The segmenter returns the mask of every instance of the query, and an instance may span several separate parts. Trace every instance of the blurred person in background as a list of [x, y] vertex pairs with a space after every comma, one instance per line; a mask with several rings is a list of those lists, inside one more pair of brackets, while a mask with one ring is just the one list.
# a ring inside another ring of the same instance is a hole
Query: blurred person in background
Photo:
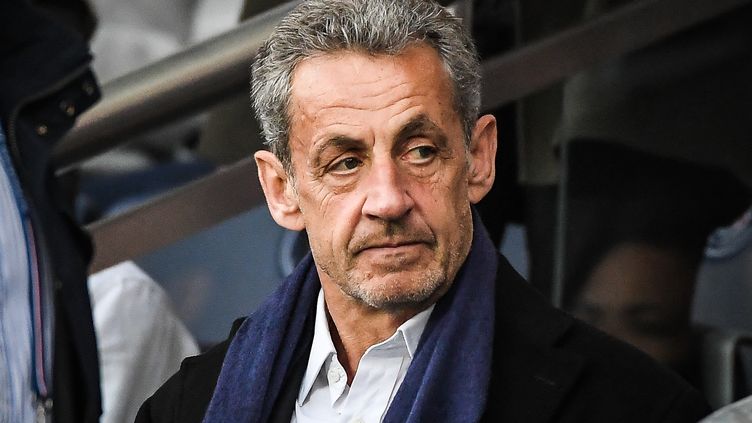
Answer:
[[[644, 350], [701, 388], [699, 348], [691, 322], [691, 309], [700, 265], [707, 240], [714, 229], [728, 225], [742, 214], [752, 201], [752, 149], [749, 142], [752, 131], [749, 109], [752, 99], [752, 25], [752, 7], [747, 5], [676, 33], [651, 45], [583, 71], [564, 83], [562, 98], [562, 112], [555, 140], [567, 144], [568, 170], [564, 297], [564, 306], [580, 318]], [[586, 2], [587, 19], [632, 2], [628, 0], [595, 0]]]
[[53, 148], [74, 123], [77, 116], [93, 104], [99, 97], [97, 84], [89, 68], [90, 56], [85, 37], [93, 30], [93, 18], [84, 2], [72, 0], [62, 3], [34, 5], [25, 0], [8, 0], [0, 3], [0, 123], [2, 129], [0, 148], [3, 176], [0, 180], [0, 193], [4, 198], [0, 215], [0, 262], [0, 362], [0, 421], [24, 423], [53, 420], [57, 423], [97, 422], [101, 411], [97, 349], [86, 280], [92, 246], [70, 215], [71, 208], [58, 186], [51, 160]]

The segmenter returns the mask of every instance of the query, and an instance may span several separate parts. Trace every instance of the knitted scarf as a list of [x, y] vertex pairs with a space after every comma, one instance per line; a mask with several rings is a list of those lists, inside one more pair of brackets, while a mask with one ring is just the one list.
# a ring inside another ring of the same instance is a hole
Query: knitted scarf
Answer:
[[[384, 422], [394, 423], [415, 422], [477, 422], [483, 414], [490, 380], [494, 326], [494, 296], [497, 262], [497, 253], [480, 220], [474, 212], [474, 233], [470, 252], [450, 289], [436, 304], [407, 373], [384, 418]], [[204, 419], [205, 423], [225, 422], [260, 423], [268, 420], [277, 397], [286, 381], [283, 380], [298, 342], [302, 339], [306, 316], [315, 305], [320, 285], [314, 262], [309, 254], [283, 282], [279, 288], [242, 324], [228, 349], [213, 396]]]

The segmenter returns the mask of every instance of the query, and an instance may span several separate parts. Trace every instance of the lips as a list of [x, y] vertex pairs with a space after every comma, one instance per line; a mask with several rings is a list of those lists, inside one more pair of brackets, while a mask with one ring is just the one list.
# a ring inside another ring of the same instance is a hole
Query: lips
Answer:
[[401, 240], [397, 241], [393, 240], [385, 241], [369, 242], [358, 246], [355, 250], [355, 254], [358, 254], [364, 251], [370, 250], [383, 249], [387, 250], [391, 249], [396, 250], [402, 247], [410, 247], [420, 245], [430, 245], [431, 241], [420, 239], [417, 240]]
[[419, 242], [402, 242], [398, 243], [394, 243], [378, 244], [367, 247], [363, 249], [378, 249], [382, 248], [386, 249], [390, 248], [392, 249], [401, 247], [406, 246], [411, 246], [416, 245], [421, 243]]

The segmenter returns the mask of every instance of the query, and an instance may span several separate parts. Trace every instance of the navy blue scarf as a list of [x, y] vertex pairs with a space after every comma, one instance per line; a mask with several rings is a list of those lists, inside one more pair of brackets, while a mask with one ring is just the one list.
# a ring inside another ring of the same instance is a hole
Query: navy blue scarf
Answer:
[[[386, 414], [384, 422], [476, 422], [483, 416], [491, 373], [494, 320], [494, 296], [497, 262], [497, 253], [482, 224], [474, 212], [474, 232], [471, 250], [449, 291], [438, 301], [427, 324], [407, 374]], [[306, 317], [315, 306], [320, 284], [310, 253], [269, 299], [242, 324], [230, 345], [212, 398], [204, 419], [205, 423], [226, 422], [259, 423], [268, 421], [275, 400], [286, 382], [284, 378], [299, 340], [303, 338]]]

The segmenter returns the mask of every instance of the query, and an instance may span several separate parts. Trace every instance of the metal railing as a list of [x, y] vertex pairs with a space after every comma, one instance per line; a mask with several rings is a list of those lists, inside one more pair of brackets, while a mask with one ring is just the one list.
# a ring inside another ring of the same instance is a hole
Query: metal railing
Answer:
[[750, 0], [643, 0], [632, 2], [621, 8], [554, 35], [530, 45], [483, 62], [483, 109], [488, 110], [538, 91], [591, 66], [623, 55], [663, 39], [671, 35], [728, 12], [750, 2]]
[[[212, 105], [230, 94], [247, 89], [250, 64], [259, 45], [286, 12], [298, 2], [292, 1], [251, 19], [232, 31], [105, 85], [101, 102], [82, 116], [56, 152], [58, 167], [67, 167], [107, 150], [129, 137]], [[504, 55], [483, 62], [483, 109], [488, 110], [538, 91], [595, 64], [623, 55], [748, 3], [751, 0], [642, 0]], [[183, 238], [260, 204], [263, 200], [258, 187], [253, 160], [247, 159], [126, 213], [88, 226], [97, 248], [92, 270], [104, 268], [126, 259], [138, 256]]]
[[56, 164], [60, 168], [69, 167], [111, 149], [129, 138], [182, 117], [198, 112], [238, 92], [248, 92], [249, 68], [257, 50], [283, 16], [299, 2], [293, 1], [281, 5], [244, 22], [234, 29], [134, 72], [113, 80], [102, 87], [102, 100], [79, 118], [75, 126], [63, 140], [55, 153]]

